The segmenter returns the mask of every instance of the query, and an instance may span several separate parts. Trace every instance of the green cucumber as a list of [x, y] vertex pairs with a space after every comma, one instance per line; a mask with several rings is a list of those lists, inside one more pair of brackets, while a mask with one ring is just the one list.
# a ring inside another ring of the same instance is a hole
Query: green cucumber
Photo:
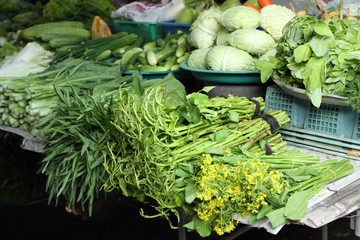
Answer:
[[60, 36], [56, 38], [52, 38], [49, 42], [50, 47], [53, 48], [58, 48], [66, 46], [79, 44], [85, 40], [86, 40], [85, 38], [76, 36]]
[[98, 55], [95, 59], [97, 61], [102, 61], [107, 59], [111, 57], [112, 53], [113, 52], [109, 49], [108, 49], [106, 50], [105, 50]]
[[28, 11], [30, 12], [26, 12], [20, 13], [18, 14], [13, 17], [12, 16], [12, 21], [16, 23], [25, 23], [38, 19], [40, 19], [40, 14], [38, 12], [32, 11]]
[[20, 36], [24, 39], [29, 41], [33, 41], [37, 39], [40, 39], [42, 34], [46, 33], [47, 34], [53, 33], [54, 34], [69, 34], [78, 32], [87, 36], [90, 37], [90, 31], [89, 31], [84, 28], [84, 23], [79, 21], [59, 21], [57, 22], [52, 22], [37, 24], [24, 29], [20, 32]]

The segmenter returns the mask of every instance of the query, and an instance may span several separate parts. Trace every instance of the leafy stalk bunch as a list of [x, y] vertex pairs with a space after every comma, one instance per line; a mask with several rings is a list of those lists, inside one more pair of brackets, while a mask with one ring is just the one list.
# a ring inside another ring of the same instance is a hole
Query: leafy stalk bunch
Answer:
[[[158, 212], [158, 216], [168, 218], [172, 212], [178, 217], [178, 208], [190, 208], [185, 197], [185, 191], [193, 182], [194, 170], [197, 166], [197, 162], [203, 153], [225, 154], [227, 148], [237, 148], [244, 145], [249, 149], [261, 139], [273, 134], [270, 124], [263, 118], [259, 116], [264, 108], [264, 102], [261, 97], [250, 99], [234, 96], [209, 98], [206, 94], [199, 92], [186, 95], [184, 87], [171, 74], [161, 80], [148, 80], [144, 82], [133, 82], [133, 89], [119, 89], [118, 101], [114, 101], [113, 108], [115, 115], [113, 123], [117, 130], [114, 136], [123, 146], [119, 149], [111, 148], [112, 157], [104, 164], [110, 177], [104, 185], [105, 191], [119, 190], [126, 196], [134, 197], [140, 201], [150, 203]], [[277, 121], [279, 126], [286, 125], [290, 119], [284, 111], [274, 111], [268, 113]], [[143, 212], [143, 216], [147, 217]]]
[[[241, 219], [245, 219], [252, 224], [266, 217], [274, 228], [292, 221], [299, 221], [308, 210], [308, 200], [321, 190], [328, 183], [352, 173], [354, 169], [347, 159], [340, 160], [332, 159], [320, 161], [319, 157], [301, 152], [297, 149], [289, 149], [285, 147], [271, 154], [267, 154], [255, 148], [250, 148], [237, 153], [229, 151], [223, 156], [212, 154], [204, 154], [202, 160], [198, 161], [199, 167], [195, 173], [196, 178], [192, 190], [187, 191], [187, 199], [192, 199], [195, 211], [192, 220], [184, 226], [188, 228], [195, 230], [203, 237], [209, 236], [213, 230], [220, 235], [233, 231]], [[281, 141], [272, 146], [282, 145]]]

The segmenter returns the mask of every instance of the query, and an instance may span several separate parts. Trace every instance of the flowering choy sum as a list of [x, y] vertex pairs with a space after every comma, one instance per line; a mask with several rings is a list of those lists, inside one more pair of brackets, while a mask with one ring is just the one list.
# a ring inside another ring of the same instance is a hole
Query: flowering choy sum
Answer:
[[266, 199], [269, 194], [280, 194], [288, 184], [280, 172], [269, 169], [269, 165], [257, 159], [245, 161], [236, 161], [236, 164], [230, 164], [226, 162], [226, 158], [214, 157], [208, 154], [204, 154], [203, 159], [200, 163], [200, 168], [196, 178], [197, 196], [195, 210], [198, 220], [208, 223], [211, 227], [219, 236], [234, 230], [238, 222], [233, 219], [233, 214], [240, 214], [245, 217], [251, 214], [257, 214], [263, 206], [269, 205]]

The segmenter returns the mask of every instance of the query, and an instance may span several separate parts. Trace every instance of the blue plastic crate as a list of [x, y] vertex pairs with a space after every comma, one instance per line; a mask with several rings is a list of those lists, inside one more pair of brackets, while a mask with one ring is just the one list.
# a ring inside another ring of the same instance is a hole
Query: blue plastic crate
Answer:
[[357, 122], [354, 128], [352, 139], [360, 139], [360, 118], [358, 115], [357, 120]]
[[175, 34], [179, 31], [181, 31], [185, 33], [190, 33], [190, 28], [192, 24], [179, 24], [174, 22], [176, 21], [162, 21], [164, 22], [159, 22], [159, 24], [162, 28], [163, 31], [165, 35], [168, 34]]
[[134, 33], [138, 35], [139, 36], [143, 36], [146, 42], [147, 41], [153, 41], [164, 36], [164, 34], [161, 26], [159, 26], [157, 22], [142, 22], [128, 21], [114, 20], [114, 21], [111, 26], [111, 28], [114, 33], [123, 32]]
[[351, 106], [342, 106], [326, 104], [323, 104], [318, 108], [312, 105], [310, 101], [298, 98], [288, 94], [275, 85], [267, 87], [265, 101], [266, 106], [265, 111], [272, 109], [278, 109], [286, 111], [290, 118], [291, 119], [290, 126], [303, 129], [337, 136], [347, 138], [360, 140], [360, 121], [359, 114], [353, 110]]

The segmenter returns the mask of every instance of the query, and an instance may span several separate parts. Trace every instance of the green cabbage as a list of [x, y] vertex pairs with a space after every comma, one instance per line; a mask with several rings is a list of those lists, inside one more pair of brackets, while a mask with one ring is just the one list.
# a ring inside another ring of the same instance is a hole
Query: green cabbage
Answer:
[[255, 55], [260, 56], [264, 54], [275, 47], [276, 45], [275, 41], [272, 36], [264, 31], [256, 29], [240, 29], [232, 32], [229, 36], [228, 41], [230, 45], [239, 49], [246, 51], [251, 54]]
[[219, 31], [217, 35], [215, 44], [218, 45], [228, 46], [229, 44], [228, 39], [230, 33], [232, 33], [225, 28], [223, 26]]
[[196, 48], [207, 48], [213, 46], [215, 42], [217, 34], [221, 26], [219, 22], [220, 22], [220, 18], [222, 13], [219, 9], [215, 8], [210, 8], [200, 13], [200, 14], [190, 28], [190, 32], [188, 38], [190, 45]]
[[260, 13], [254, 9], [249, 7], [243, 6], [238, 6], [230, 8], [223, 13], [220, 20], [222, 25], [230, 31], [233, 31], [239, 29], [254, 29], [258, 27], [259, 25], [260, 17]]
[[251, 55], [245, 51], [236, 48], [231, 46], [215, 46], [211, 48], [206, 56], [206, 61], [209, 69], [213, 70], [226, 71], [255, 70], [255, 61]]
[[208, 53], [211, 48], [202, 48], [200, 49], [196, 49], [192, 51], [188, 59], [188, 64], [190, 67], [203, 69], [207, 69], [206, 57]]
[[261, 9], [260, 20], [260, 26], [267, 32], [277, 41], [281, 38], [282, 34], [283, 27], [296, 15], [293, 11], [288, 8], [287, 7], [274, 4], [271, 4]]

